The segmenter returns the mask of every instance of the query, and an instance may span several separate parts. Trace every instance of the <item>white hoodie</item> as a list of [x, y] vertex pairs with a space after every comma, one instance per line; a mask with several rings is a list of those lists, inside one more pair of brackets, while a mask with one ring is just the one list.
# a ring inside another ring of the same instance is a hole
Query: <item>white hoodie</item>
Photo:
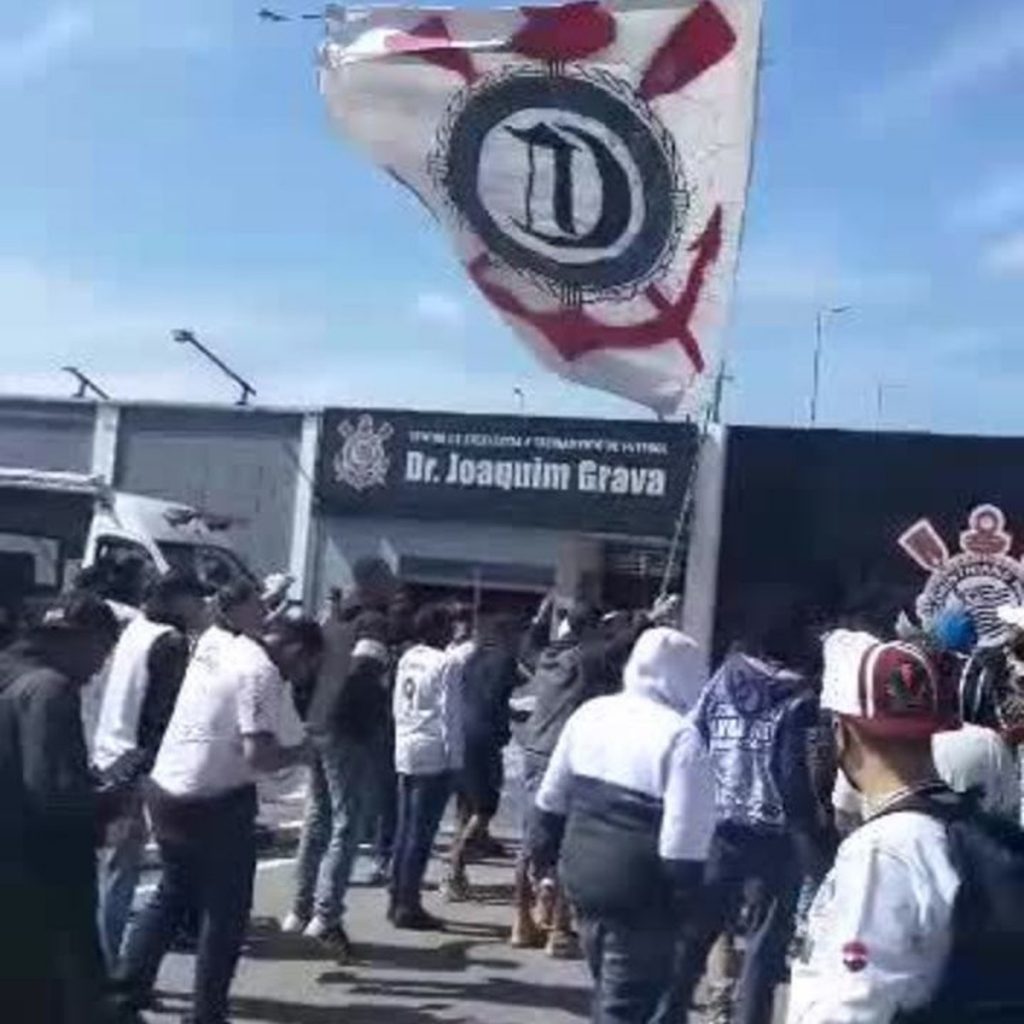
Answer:
[[542, 811], [563, 815], [569, 812], [574, 784], [579, 779], [605, 784], [609, 793], [638, 794], [663, 804], [659, 846], [662, 859], [676, 861], [705, 860], [714, 828], [713, 782], [705, 749], [689, 714], [704, 684], [702, 663], [696, 643], [678, 630], [660, 627], [647, 630], [638, 640], [625, 669], [623, 693], [588, 701], [570, 718], [556, 748], [535, 802]]

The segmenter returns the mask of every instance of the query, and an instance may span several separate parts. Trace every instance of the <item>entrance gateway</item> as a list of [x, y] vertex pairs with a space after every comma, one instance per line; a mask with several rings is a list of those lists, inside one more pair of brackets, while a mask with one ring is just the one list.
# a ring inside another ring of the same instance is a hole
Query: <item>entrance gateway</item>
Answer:
[[584, 594], [611, 605], [642, 604], [652, 599], [661, 581], [667, 550], [698, 447], [695, 427], [681, 423], [415, 412], [358, 408], [327, 410], [323, 419], [317, 486], [324, 523], [327, 566], [321, 569], [327, 586], [334, 568], [365, 554], [384, 553], [409, 584], [446, 589], [520, 607], [557, 584], [561, 594]]

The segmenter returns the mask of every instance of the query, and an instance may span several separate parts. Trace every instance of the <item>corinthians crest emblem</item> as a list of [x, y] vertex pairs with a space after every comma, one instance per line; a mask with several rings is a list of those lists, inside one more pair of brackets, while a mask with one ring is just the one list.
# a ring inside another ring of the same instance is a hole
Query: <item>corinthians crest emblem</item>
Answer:
[[1024, 605], [1024, 562], [1012, 555], [1013, 537], [1006, 529], [1006, 517], [1000, 508], [986, 504], [973, 509], [968, 519], [968, 528], [960, 534], [960, 552], [951, 554], [944, 540], [927, 519], [919, 520], [899, 538], [899, 544], [930, 576], [917, 601], [917, 613], [922, 622], [928, 621], [953, 604], [963, 605], [973, 617], [982, 645], [995, 645], [1003, 640], [1005, 628], [996, 614], [1001, 605]]
[[338, 427], [338, 432], [344, 440], [333, 461], [334, 474], [337, 481], [346, 484], [360, 492], [385, 484], [390, 463], [386, 448], [386, 442], [394, 433], [392, 426], [386, 422], [375, 427], [372, 416], [364, 414], [358, 417], [355, 427], [349, 420], [343, 420]]

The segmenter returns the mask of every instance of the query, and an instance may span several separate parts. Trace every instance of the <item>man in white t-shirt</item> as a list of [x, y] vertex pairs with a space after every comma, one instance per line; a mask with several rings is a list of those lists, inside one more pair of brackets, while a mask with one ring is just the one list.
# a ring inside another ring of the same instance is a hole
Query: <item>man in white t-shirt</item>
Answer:
[[195, 976], [193, 1024], [226, 1024], [228, 994], [250, 913], [256, 860], [255, 825], [257, 802], [255, 782], [260, 773], [277, 771], [303, 761], [306, 754], [285, 680], [303, 676], [322, 653], [322, 634], [315, 622], [282, 620], [272, 624], [258, 642], [255, 638], [264, 617], [259, 594], [250, 583], [235, 583], [218, 593], [216, 621], [199, 640], [153, 769], [147, 801], [160, 849], [164, 872], [158, 887], [128, 936], [116, 980], [124, 1004], [135, 1011], [147, 1004], [161, 962], [186, 911], [196, 908], [202, 920]]
[[961, 881], [952, 863], [945, 825], [933, 815], [898, 808], [902, 801], [943, 799], [951, 794], [938, 775], [932, 753], [932, 736], [950, 726], [949, 709], [955, 703], [934, 663], [919, 649], [907, 643], [882, 643], [870, 634], [840, 630], [825, 638], [825, 665], [821, 706], [834, 714], [839, 767], [864, 799], [868, 820], [842, 843], [834, 867], [819, 890], [809, 915], [808, 935], [802, 957], [793, 965], [788, 1024], [886, 1024], [928, 1006], [935, 995], [953, 943], [953, 909]]
[[394, 855], [390, 918], [397, 928], [417, 930], [439, 929], [442, 925], [422, 908], [421, 887], [436, 834], [452, 790], [454, 772], [461, 770], [464, 757], [459, 682], [464, 662], [471, 648], [464, 644], [447, 651], [452, 627], [451, 614], [439, 604], [423, 608], [415, 617], [413, 630], [416, 642], [402, 657], [397, 668], [393, 703], [396, 729], [395, 765], [399, 781], [399, 816]]

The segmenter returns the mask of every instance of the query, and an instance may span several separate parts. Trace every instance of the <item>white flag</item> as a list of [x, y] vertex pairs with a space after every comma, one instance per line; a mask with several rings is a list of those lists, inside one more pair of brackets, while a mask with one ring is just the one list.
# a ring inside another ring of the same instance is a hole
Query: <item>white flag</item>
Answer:
[[560, 7], [490, 10], [330, 9], [328, 37], [321, 54], [321, 87], [335, 123], [379, 164], [414, 192], [444, 225], [475, 284], [548, 366], [570, 379], [636, 400], [662, 413], [698, 405], [721, 364], [721, 339], [739, 244], [749, 172], [762, 0], [643, 0], [638, 4], [578, 3]]

